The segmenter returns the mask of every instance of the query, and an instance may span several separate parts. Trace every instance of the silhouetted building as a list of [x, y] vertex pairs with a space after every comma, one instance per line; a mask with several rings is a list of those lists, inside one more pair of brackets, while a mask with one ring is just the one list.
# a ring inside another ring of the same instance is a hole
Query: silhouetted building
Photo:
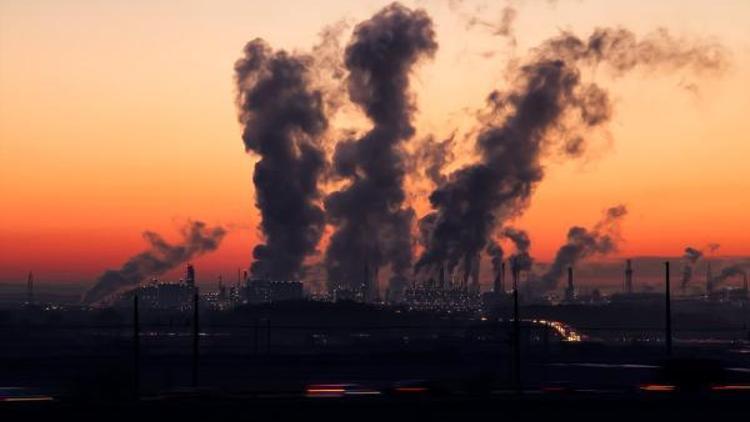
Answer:
[[304, 294], [303, 283], [299, 281], [274, 281], [263, 279], [251, 279], [247, 281], [245, 290], [247, 302], [252, 304], [269, 303], [293, 300], [300, 300], [304, 298]]
[[188, 264], [186, 269], [186, 273], [185, 282], [189, 287], [195, 287], [195, 270], [192, 264]]
[[138, 294], [140, 305], [145, 308], [162, 309], [188, 309], [191, 305], [191, 299], [195, 292], [195, 288], [183, 283], [164, 283], [153, 279], [150, 284], [141, 286], [123, 294], [120, 298], [123, 306], [130, 306], [133, 295]]

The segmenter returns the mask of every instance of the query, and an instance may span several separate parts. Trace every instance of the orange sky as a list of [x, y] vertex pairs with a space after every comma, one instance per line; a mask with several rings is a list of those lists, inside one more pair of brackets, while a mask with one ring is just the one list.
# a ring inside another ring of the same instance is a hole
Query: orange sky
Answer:
[[[144, 247], [140, 232], [149, 228], [175, 240], [179, 225], [192, 218], [232, 228], [219, 251], [196, 261], [200, 273], [212, 281], [219, 272], [232, 278], [238, 266], [248, 266], [251, 249], [257, 239], [257, 213], [253, 207], [252, 158], [244, 153], [233, 102], [232, 67], [246, 41], [263, 36], [276, 48], [309, 50], [322, 26], [344, 19], [354, 22], [368, 17], [387, 2], [324, 1], [320, 2], [188, 1], [113, 2], [103, 1], [2, 1], [0, 10], [0, 282], [22, 280], [31, 268], [40, 280], [91, 282], [104, 268], [115, 267]], [[669, 76], [635, 73], [612, 83], [597, 75], [597, 81], [609, 87], [616, 104], [608, 142], [594, 148], [585, 159], [564, 163], [552, 160], [526, 214], [514, 224], [531, 232], [535, 257], [549, 260], [572, 224], [592, 225], [605, 207], [624, 202], [631, 210], [623, 227], [622, 255], [680, 254], [685, 245], [721, 244], [721, 255], [750, 255], [750, 120], [745, 116], [750, 107], [750, 1], [662, 1], [654, 5], [596, 1], [512, 2], [518, 10], [516, 49], [480, 28], [468, 29], [459, 12], [469, 12], [482, 3], [467, 1], [457, 10], [446, 1], [405, 2], [426, 8], [435, 21], [440, 50], [434, 60], [419, 67], [412, 80], [420, 108], [417, 137], [432, 133], [445, 136], [456, 126], [470, 124], [463, 109], [480, 107], [490, 89], [503, 87], [503, 70], [511, 54], [520, 57], [533, 45], [565, 28], [584, 36], [595, 26], [623, 25], [642, 35], [662, 25], [678, 36], [712, 38], [730, 51], [731, 68], [718, 79], [682, 74]], [[498, 7], [481, 12], [487, 17], [497, 16]], [[684, 89], [689, 82], [698, 85], [697, 93]], [[483, 57], [487, 51], [497, 52], [491, 59]]]

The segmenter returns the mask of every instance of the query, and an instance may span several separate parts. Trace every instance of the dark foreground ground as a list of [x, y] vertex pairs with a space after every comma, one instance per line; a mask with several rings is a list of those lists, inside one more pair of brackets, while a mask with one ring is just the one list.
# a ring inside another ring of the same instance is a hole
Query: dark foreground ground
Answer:
[[[0, 327], [0, 421], [132, 421], [149, 420], [172, 421], [413, 421], [516, 420], [603, 421], [745, 421], [750, 414], [750, 351], [746, 325], [726, 330], [707, 317], [676, 331], [672, 355], [667, 357], [661, 325], [642, 326], [645, 310], [622, 312], [610, 323], [603, 319], [612, 311], [589, 307], [554, 310], [563, 315], [547, 315], [548, 310], [525, 309], [530, 318], [523, 320], [517, 337], [508, 319], [436, 316], [314, 304], [311, 310], [251, 308], [232, 313], [205, 314], [198, 332], [187, 314], [143, 314], [138, 332], [126, 318], [110, 310], [80, 312], [32, 309], [10, 315]], [[581, 338], [572, 338], [544, 321], [553, 317], [576, 322]], [[626, 321], [628, 326], [612, 326], [617, 321]], [[515, 391], [520, 380], [523, 392]], [[736, 325], [739, 318], [726, 319]]]
[[498, 394], [482, 397], [422, 397], [400, 398], [387, 397], [347, 398], [240, 398], [215, 398], [196, 396], [192, 397], [149, 400], [125, 404], [108, 404], [81, 402], [11, 403], [0, 407], [1, 420], [73, 420], [77, 421], [100, 420], [112, 421], [129, 420], [194, 421], [297, 421], [334, 421], [345, 420], [368, 421], [458, 421], [474, 419], [516, 421], [558, 420], [593, 421], [627, 421], [744, 420], [750, 413], [750, 401], [746, 395], [715, 397], [678, 396], [652, 397], [553, 394], [528, 392], [521, 396]]

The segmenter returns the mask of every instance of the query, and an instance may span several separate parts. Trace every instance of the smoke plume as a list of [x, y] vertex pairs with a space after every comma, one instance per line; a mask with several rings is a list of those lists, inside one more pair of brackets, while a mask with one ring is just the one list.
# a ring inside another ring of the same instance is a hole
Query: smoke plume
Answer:
[[747, 265], [745, 264], [736, 264], [723, 268], [720, 273], [711, 280], [711, 284], [714, 288], [719, 286], [725, 282], [731, 277], [738, 276], [748, 276], [746, 271]]
[[504, 251], [498, 243], [492, 240], [490, 240], [485, 251], [490, 258], [493, 270], [493, 273], [496, 278], [501, 271], [504, 255]]
[[262, 220], [260, 226], [265, 238], [263, 243], [254, 247], [251, 271], [254, 276], [281, 280], [296, 279], [303, 277], [303, 259], [314, 252], [324, 230], [325, 218], [320, 202], [318, 179], [325, 167], [325, 157], [321, 144], [321, 137], [328, 125], [325, 110], [323, 93], [311, 87], [309, 67], [313, 61], [310, 57], [291, 54], [284, 51], [273, 51], [263, 40], [255, 39], [244, 47], [244, 57], [235, 63], [239, 120], [244, 127], [242, 137], [246, 150], [256, 153], [261, 159], [255, 165], [253, 179], [256, 195], [256, 206], [260, 211]]
[[421, 143], [415, 154], [416, 163], [415, 167], [423, 169], [424, 176], [432, 182], [436, 186], [440, 186], [446, 182], [446, 178], [443, 173], [443, 169], [445, 165], [454, 159], [453, 151], [455, 136], [455, 132], [447, 138], [441, 141], [435, 141], [431, 135]]
[[703, 252], [699, 250], [689, 246], [685, 248], [685, 251], [683, 257], [683, 269], [681, 287], [684, 289], [688, 285], [692, 278], [693, 272], [694, 267], [698, 260], [703, 256]]
[[516, 251], [510, 258], [514, 271], [527, 271], [531, 270], [533, 263], [533, 258], [530, 256], [529, 251], [531, 244], [528, 234], [523, 230], [508, 227], [503, 231], [503, 235], [511, 240], [515, 247]]
[[545, 291], [554, 290], [567, 267], [573, 266], [578, 262], [593, 255], [605, 255], [616, 251], [619, 238], [618, 234], [619, 222], [627, 213], [625, 206], [620, 205], [606, 210], [604, 218], [591, 230], [576, 226], [570, 228], [567, 235], [567, 242], [557, 251], [554, 261], [546, 273], [541, 276], [539, 288]]
[[117, 270], [107, 270], [97, 280], [94, 286], [85, 293], [82, 302], [88, 304], [94, 304], [127, 287], [135, 286], [141, 281], [149, 277], [161, 275], [198, 256], [217, 249], [226, 233], [225, 228], [219, 227], [208, 228], [203, 222], [196, 221], [190, 223], [181, 230], [183, 241], [179, 244], [173, 245], [164, 240], [159, 234], [150, 231], [144, 232], [143, 237], [149, 244], [149, 249], [130, 258]]
[[411, 10], [394, 2], [369, 19], [356, 26], [352, 40], [345, 50], [345, 65], [348, 70], [347, 85], [350, 99], [363, 110], [372, 123], [373, 128], [360, 138], [341, 141], [337, 144], [333, 159], [333, 169], [336, 176], [351, 183], [330, 195], [324, 201], [329, 220], [335, 227], [325, 258], [328, 275], [333, 287], [342, 286], [354, 287], [361, 280], [365, 264], [376, 270], [385, 265], [390, 265], [392, 274], [390, 288], [397, 290], [405, 284], [405, 274], [412, 266], [411, 239], [410, 233], [415, 211], [404, 205], [405, 194], [403, 186], [406, 162], [402, 146], [403, 142], [413, 136], [412, 116], [416, 109], [409, 87], [409, 77], [414, 65], [424, 58], [431, 57], [437, 49], [431, 18], [422, 10]]
[[[431, 221], [432, 233], [428, 236], [429, 242], [416, 264], [416, 270], [437, 268], [444, 263], [454, 267], [463, 257], [474, 256], [486, 246], [489, 234], [510, 218], [519, 215], [528, 206], [532, 193], [544, 176], [541, 158], [555, 146], [569, 156], [578, 156], [586, 150], [588, 133], [605, 126], [612, 116], [612, 107], [607, 92], [597, 84], [582, 82], [581, 66], [602, 68], [614, 76], [619, 76], [637, 67], [649, 71], [687, 69], [697, 72], [721, 70], [726, 63], [721, 47], [711, 44], [692, 43], [673, 38], [663, 29], [640, 40], [627, 29], [596, 29], [587, 40], [567, 32], [546, 41], [533, 51], [515, 71], [514, 82], [505, 92], [495, 91], [488, 96], [489, 112], [478, 131], [476, 147], [480, 160], [450, 174], [446, 182], [434, 190], [429, 198], [433, 211], [425, 217]], [[580, 230], [573, 230], [571, 236], [576, 239]]]

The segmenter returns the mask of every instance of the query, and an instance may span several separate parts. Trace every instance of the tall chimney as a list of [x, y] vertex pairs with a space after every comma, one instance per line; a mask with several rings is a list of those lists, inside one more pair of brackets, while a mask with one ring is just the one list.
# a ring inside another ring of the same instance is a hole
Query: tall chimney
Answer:
[[665, 341], [667, 357], [672, 355], [672, 331], [671, 308], [671, 300], [670, 277], [670, 264], [668, 260], [665, 263]]
[[625, 278], [625, 293], [628, 294], [632, 294], [633, 292], [633, 285], [632, 281], [633, 275], [632, 264], [631, 259], [627, 259], [626, 263]]
[[572, 266], [568, 266], [568, 285], [565, 291], [565, 298], [567, 302], [572, 302], [575, 298], [575, 290], [573, 276], [573, 270]]
[[365, 256], [364, 272], [363, 277], [363, 281], [361, 285], [361, 293], [363, 302], [367, 303], [370, 295], [369, 291], [370, 287], [369, 279], [370, 277], [368, 264], [367, 259]]
[[522, 385], [520, 367], [521, 360], [520, 343], [520, 316], [519, 312], [518, 281], [519, 269], [514, 261], [511, 266], [513, 281], [513, 358], [512, 360], [513, 364], [512, 369], [514, 386], [519, 395], [522, 391]]
[[133, 297], [133, 375], [133, 390], [135, 400], [139, 399], [140, 385], [140, 332], [138, 295], [136, 293]]
[[504, 271], [504, 263], [501, 263], [501, 267], [497, 272], [495, 275], [493, 287], [493, 292], [497, 295], [502, 294], [504, 291], [503, 281]]
[[461, 288], [464, 292], [468, 292], [468, 283], [470, 276], [472, 268], [472, 257], [467, 254], [466, 253], [464, 261], [464, 270], [462, 284]]
[[440, 264], [439, 281], [439, 288], [441, 289], [445, 289], [445, 281], [446, 283], [445, 276], [445, 271], [444, 264], [442, 263]]
[[373, 274], [371, 280], [371, 289], [373, 296], [372, 296], [374, 300], [379, 301], [380, 299], [379, 276], [378, 277], [379, 272], [379, 268], [375, 267], [373, 271]]
[[192, 364], [192, 386], [195, 388], [198, 384], [199, 351], [199, 335], [200, 331], [199, 324], [199, 294], [196, 288], [193, 298], [193, 336]]
[[28, 275], [27, 282], [27, 303], [31, 304], [34, 303], [34, 288], [33, 290], [34, 284], [33, 273], [30, 271]]
[[711, 266], [711, 262], [707, 260], [706, 281], [706, 292], [707, 296], [710, 296], [713, 292], [713, 280]]
[[480, 289], [480, 282], [479, 278], [480, 270], [480, 264], [481, 258], [480, 254], [476, 254], [472, 261], [472, 282], [471, 289], [472, 293], [479, 293]]
[[503, 294], [504, 293], [506, 289], [506, 285], [505, 281], [506, 277], [506, 264], [505, 262], [501, 262], [500, 275], [500, 290]]
[[195, 287], [195, 270], [193, 265], [191, 264], [187, 264], [186, 271], [186, 275], [185, 279], [186, 283], [189, 287]]

